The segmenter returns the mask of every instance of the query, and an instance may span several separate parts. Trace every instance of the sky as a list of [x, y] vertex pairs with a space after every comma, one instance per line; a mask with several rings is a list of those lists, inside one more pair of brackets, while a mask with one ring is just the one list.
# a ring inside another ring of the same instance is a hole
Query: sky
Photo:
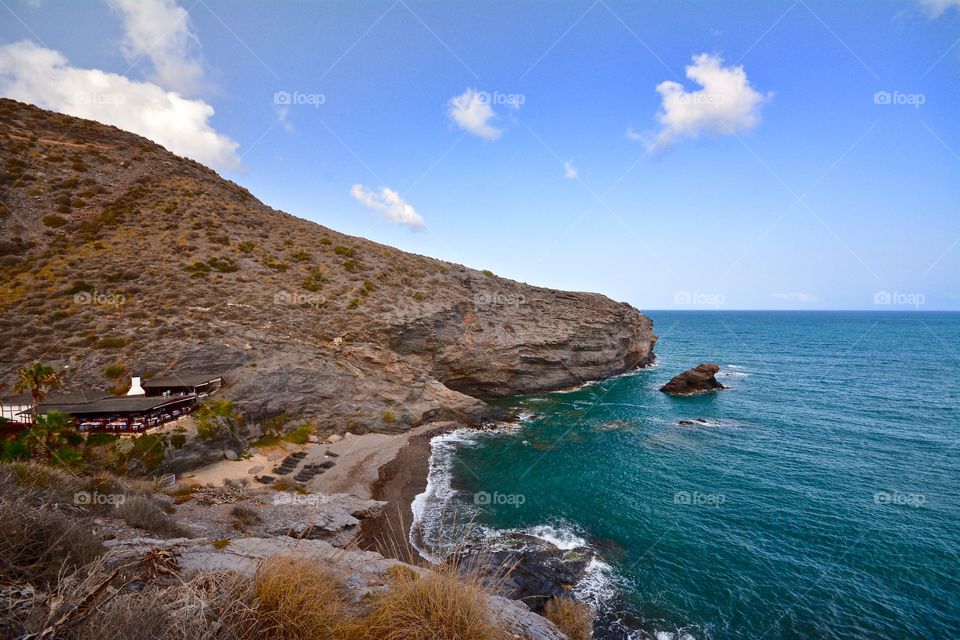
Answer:
[[0, 95], [133, 130], [242, 184], [268, 205], [341, 231], [541, 286], [597, 291], [644, 309], [781, 309], [960, 310], [960, 0], [787, 0], [666, 2], [564, 1], [421, 2], [414, 0], [319, 2], [177, 0], [0, 0]]

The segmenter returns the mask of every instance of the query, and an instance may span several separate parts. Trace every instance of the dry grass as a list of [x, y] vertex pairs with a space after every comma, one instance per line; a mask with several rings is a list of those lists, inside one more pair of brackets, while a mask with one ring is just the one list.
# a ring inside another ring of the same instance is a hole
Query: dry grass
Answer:
[[544, 616], [552, 622], [571, 640], [589, 640], [593, 635], [593, 627], [595, 616], [594, 610], [588, 605], [569, 598], [562, 598], [554, 597], [545, 605]]
[[12, 498], [0, 495], [0, 582], [28, 581], [38, 585], [48, 586], [55, 583], [61, 572], [89, 563], [103, 553], [104, 549], [99, 539], [77, 520], [50, 503], [33, 501], [27, 496]]
[[171, 518], [153, 499], [143, 496], [132, 496], [126, 498], [116, 509], [116, 516], [123, 519], [130, 525], [160, 536], [171, 538], [190, 536], [190, 531]]
[[388, 589], [375, 596], [369, 613], [361, 622], [361, 627], [357, 637], [367, 640], [494, 640], [502, 637], [488, 610], [489, 591], [481, 583], [480, 576], [460, 575], [456, 566], [449, 563], [423, 575], [414, 572], [398, 571], [392, 573], [392, 583]]
[[256, 635], [283, 640], [313, 639], [318, 640], [340, 640], [349, 638], [352, 622], [349, 604], [352, 597], [340, 577], [318, 564], [283, 556], [275, 556], [265, 561], [259, 568], [255, 577], [255, 601]]

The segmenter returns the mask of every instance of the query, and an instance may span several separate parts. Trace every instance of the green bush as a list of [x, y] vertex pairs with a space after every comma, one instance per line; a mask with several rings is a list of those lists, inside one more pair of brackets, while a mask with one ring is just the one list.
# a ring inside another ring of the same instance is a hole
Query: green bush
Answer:
[[312, 256], [308, 251], [300, 250], [292, 254], [293, 259], [301, 262], [310, 260]]
[[126, 375], [128, 371], [126, 366], [121, 363], [115, 363], [104, 368], [102, 372], [105, 377], [112, 380], [116, 380]]
[[320, 290], [325, 280], [324, 274], [322, 270], [318, 268], [311, 269], [309, 274], [303, 281], [301, 286], [305, 289], [312, 292], [316, 292]]
[[185, 267], [185, 269], [189, 272], [195, 277], [200, 277], [207, 274], [211, 273], [211, 268], [208, 264], [198, 261], [192, 264]]
[[[67, 222], [67, 220], [61, 216], [55, 214], [51, 214], [43, 217], [42, 222], [47, 226], [53, 228], [58, 228], [64, 226]], [[63, 213], [69, 212], [69, 207], [67, 207], [67, 211]]]
[[250, 241], [243, 241], [238, 244], [237, 247], [239, 250], [245, 253], [250, 253], [254, 250], [255, 246], [256, 246], [254, 242]]
[[344, 246], [336, 246], [334, 250], [335, 254], [350, 258], [355, 257], [355, 250], [352, 248]]
[[238, 268], [236, 263], [228, 258], [221, 258], [215, 257], [208, 260], [207, 264], [214, 269], [220, 272], [225, 273], [235, 272]]
[[316, 432], [316, 426], [310, 423], [304, 423], [287, 434], [284, 439], [289, 442], [297, 444], [306, 444], [308, 441], [308, 437]]

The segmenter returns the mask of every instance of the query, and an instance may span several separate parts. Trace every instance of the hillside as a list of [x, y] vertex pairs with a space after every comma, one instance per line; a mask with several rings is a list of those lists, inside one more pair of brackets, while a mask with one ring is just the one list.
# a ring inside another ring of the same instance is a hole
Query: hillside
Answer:
[[479, 398], [557, 389], [617, 374], [651, 361], [655, 338], [650, 320], [631, 307], [597, 294], [563, 292], [535, 287], [342, 234], [266, 206], [241, 187], [132, 133], [0, 98], [0, 383], [11, 386], [17, 368], [39, 359], [64, 371], [67, 388], [113, 387], [103, 370], [113, 364], [150, 375], [191, 370], [224, 373], [228, 395], [255, 418], [284, 412], [313, 419], [322, 427], [342, 431], [397, 431], [433, 419], [474, 419], [486, 411]]

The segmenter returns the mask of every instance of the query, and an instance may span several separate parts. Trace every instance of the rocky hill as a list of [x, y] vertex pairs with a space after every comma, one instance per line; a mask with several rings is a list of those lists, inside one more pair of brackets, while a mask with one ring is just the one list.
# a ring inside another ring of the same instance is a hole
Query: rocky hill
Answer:
[[283, 412], [315, 420], [323, 429], [394, 432], [434, 419], [475, 419], [485, 412], [481, 398], [557, 389], [623, 372], [652, 361], [655, 340], [651, 321], [632, 307], [597, 294], [563, 292], [540, 288], [345, 235], [264, 205], [240, 186], [135, 134], [0, 98], [0, 382], [11, 386], [17, 368], [40, 359], [64, 371], [67, 388], [112, 387], [118, 370], [149, 375], [192, 370], [225, 374], [227, 397], [240, 402], [249, 416], [266, 417]]

